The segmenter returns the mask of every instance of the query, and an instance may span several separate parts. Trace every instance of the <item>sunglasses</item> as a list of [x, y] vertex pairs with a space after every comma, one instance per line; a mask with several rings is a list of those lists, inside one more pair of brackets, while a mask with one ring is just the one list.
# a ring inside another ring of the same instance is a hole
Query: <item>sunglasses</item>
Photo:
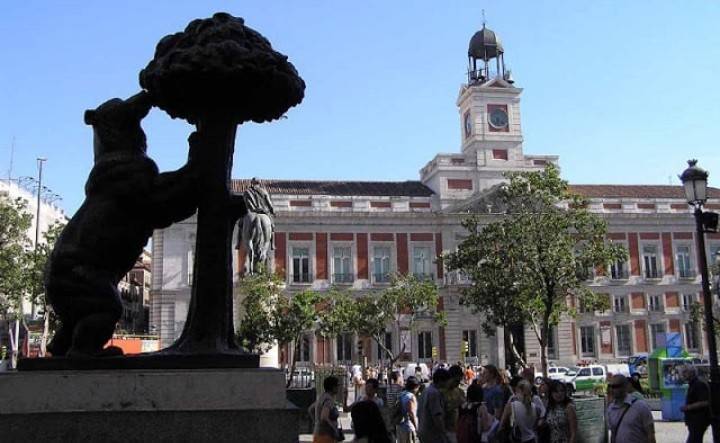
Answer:
[[608, 384], [608, 387], [612, 389], [616, 389], [621, 388], [625, 386], [624, 384]]

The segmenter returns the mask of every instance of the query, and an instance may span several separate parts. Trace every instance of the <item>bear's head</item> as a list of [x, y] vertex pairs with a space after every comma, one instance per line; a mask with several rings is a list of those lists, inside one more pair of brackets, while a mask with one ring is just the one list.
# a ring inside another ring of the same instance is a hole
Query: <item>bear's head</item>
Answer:
[[94, 110], [86, 110], [84, 117], [85, 123], [92, 126], [94, 131], [94, 154], [96, 160], [105, 155], [115, 153], [144, 154], [147, 148], [145, 133], [141, 126], [141, 121], [148, 113], [152, 106], [152, 102], [146, 92], [141, 92], [125, 100], [115, 98], [107, 101]]

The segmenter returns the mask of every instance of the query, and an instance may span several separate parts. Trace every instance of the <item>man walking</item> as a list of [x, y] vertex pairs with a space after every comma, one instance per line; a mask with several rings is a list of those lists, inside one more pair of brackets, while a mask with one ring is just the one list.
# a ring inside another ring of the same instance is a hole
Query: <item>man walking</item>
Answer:
[[688, 384], [688, 389], [686, 399], [686, 404], [680, 408], [685, 416], [685, 423], [688, 429], [688, 434], [687, 443], [702, 443], [704, 434], [711, 422], [710, 405], [710, 392], [708, 384], [704, 380], [699, 378], [695, 367], [689, 365], [684, 366], [682, 374], [684, 379]]
[[445, 404], [441, 390], [446, 388], [450, 379], [450, 373], [445, 369], [439, 368], [434, 371], [432, 379], [432, 384], [424, 390], [421, 396], [421, 402], [419, 410], [419, 426], [418, 435], [422, 443], [450, 443], [446, 433], [444, 416], [445, 410]]
[[613, 400], [610, 404], [607, 411], [607, 421], [611, 434], [611, 443], [655, 443], [654, 420], [649, 406], [641, 399], [628, 395], [628, 379], [622, 375], [615, 375], [609, 380], [608, 388], [611, 392]]

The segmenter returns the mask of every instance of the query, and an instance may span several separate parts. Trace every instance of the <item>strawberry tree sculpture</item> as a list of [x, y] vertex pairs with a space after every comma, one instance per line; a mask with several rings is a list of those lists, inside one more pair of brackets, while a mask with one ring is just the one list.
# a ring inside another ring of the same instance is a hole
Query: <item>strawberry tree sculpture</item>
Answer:
[[232, 197], [230, 183], [237, 126], [247, 121], [268, 122], [279, 118], [290, 108], [300, 103], [304, 96], [305, 84], [285, 55], [275, 51], [268, 40], [254, 30], [245, 26], [244, 20], [225, 13], [216, 13], [212, 18], [194, 20], [181, 32], [164, 37], [157, 45], [154, 57], [140, 74], [140, 84], [151, 95], [153, 103], [175, 118], [182, 118], [195, 125], [199, 145], [198, 158], [201, 197], [197, 212], [197, 232], [191, 301], [187, 321], [180, 337], [165, 353], [232, 354], [240, 352], [234, 338], [232, 318], [232, 271], [231, 238], [240, 203]]

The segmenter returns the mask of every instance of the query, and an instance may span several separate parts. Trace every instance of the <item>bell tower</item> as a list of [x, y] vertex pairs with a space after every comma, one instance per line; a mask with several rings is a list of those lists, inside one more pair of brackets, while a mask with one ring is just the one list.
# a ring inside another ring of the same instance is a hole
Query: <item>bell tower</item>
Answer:
[[547, 163], [558, 163], [558, 157], [553, 155], [524, 155], [523, 150], [523, 139], [521, 127], [520, 104], [521, 88], [516, 87], [510, 71], [505, 65], [505, 50], [498, 36], [483, 24], [482, 29], [476, 32], [469, 41], [467, 83], [462, 84], [457, 100], [461, 137], [461, 153], [451, 154], [438, 154], [420, 170], [421, 181], [436, 193], [439, 208], [452, 210], [453, 206], [506, 180], [505, 173], [511, 171], [523, 171], [543, 169]]

